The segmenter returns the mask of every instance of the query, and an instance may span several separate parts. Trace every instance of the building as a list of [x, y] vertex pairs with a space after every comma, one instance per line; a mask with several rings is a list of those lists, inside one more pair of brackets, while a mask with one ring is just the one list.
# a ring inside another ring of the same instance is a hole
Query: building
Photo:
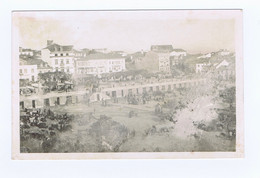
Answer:
[[225, 59], [220, 62], [219, 63], [214, 65], [215, 66], [214, 77], [218, 78], [216, 79], [227, 80], [234, 80], [235, 82], [235, 74], [236, 76], [235, 69], [235, 59], [233, 58], [229, 58], [231, 59]]
[[97, 49], [92, 49], [93, 52], [98, 53], [110, 53], [110, 51], [106, 48], [99, 48]]
[[42, 73], [51, 72], [52, 71], [52, 67], [49, 66], [47, 62], [42, 61], [41, 63], [37, 65], [38, 73]]
[[173, 49], [172, 45], [152, 45], [151, 47], [151, 51], [156, 53], [158, 56], [159, 68], [158, 68], [160, 72], [162, 72], [169, 73], [170, 71], [170, 55], [173, 50]]
[[211, 58], [212, 54], [211, 53], [207, 53], [207, 54], [202, 55], [196, 58], [201, 59]]
[[201, 73], [205, 72], [208, 67], [210, 67], [210, 63], [197, 63], [196, 66], [196, 73]]
[[171, 56], [175, 59], [182, 59], [187, 56], [187, 52], [185, 50], [181, 49], [173, 49], [173, 50], [170, 55]]
[[157, 54], [159, 58], [159, 70], [160, 72], [164, 72], [169, 73], [170, 71], [170, 53], [157, 53]]
[[222, 49], [220, 50], [216, 53], [220, 56], [226, 56], [231, 54], [230, 51], [229, 51], [225, 49]]
[[19, 55], [33, 56], [34, 54], [34, 50], [30, 49], [25, 49], [21, 47], [19, 47]]
[[75, 71], [75, 54], [73, 49], [73, 45], [65, 45], [67, 46], [56, 44], [55, 42], [54, 44], [52, 40], [47, 40], [47, 47], [41, 50], [42, 60], [48, 63], [48, 65], [52, 67], [52, 71], [59, 71], [73, 74]]
[[20, 58], [19, 65], [19, 71], [20, 79], [24, 79], [27, 80], [34, 82], [38, 80], [38, 74], [37, 65], [33, 65], [29, 64], [25, 60]]
[[159, 61], [157, 53], [156, 53], [152, 51], [149, 51], [144, 54], [140, 53], [136, 53], [135, 55], [131, 55], [133, 56], [132, 59], [136, 69], [139, 70], [144, 69], [142, 70], [146, 70], [150, 72], [158, 72], [159, 70]]
[[172, 45], [152, 45], [150, 49], [151, 49], [151, 51], [159, 53], [169, 53], [173, 51], [173, 49]]
[[78, 58], [76, 62], [76, 68], [77, 74], [88, 74], [97, 75], [105, 73], [118, 72], [124, 71], [125, 69], [125, 58], [120, 55], [108, 53], [108, 54], [101, 53], [97, 53], [95, 54], [91, 54], [83, 58]]
[[143, 52], [134, 59], [134, 64], [135, 62], [136, 69], [142, 69], [146, 70], [150, 72], [162, 72], [169, 73], [170, 71], [170, 54], [172, 50], [173, 49], [171, 45], [152, 45], [151, 47], [151, 51], [144, 53]]

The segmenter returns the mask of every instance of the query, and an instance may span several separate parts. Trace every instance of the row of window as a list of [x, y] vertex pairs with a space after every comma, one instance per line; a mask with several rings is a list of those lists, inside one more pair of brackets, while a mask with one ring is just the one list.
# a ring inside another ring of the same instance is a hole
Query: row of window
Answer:
[[[64, 55], [69, 56], [69, 53], [68, 53], [64, 54]], [[60, 53], [60, 56], [63, 56], [63, 54], [64, 53]], [[56, 52], [55, 56], [59, 56]]]
[[[78, 66], [84, 66], [91, 65], [90, 61], [85, 61], [87, 62], [78, 62]], [[119, 65], [123, 62], [121, 61], [109, 61], [109, 64], [118, 65]], [[92, 64], [97, 65], [103, 66], [101, 65], [106, 65], [106, 62], [102, 61], [103, 62], [97, 62], [99, 63], [95, 62]]]
[[[181, 87], [192, 86], [192, 83], [184, 83], [182, 84], [174, 84], [173, 87], [174, 88], [178, 87], [176, 86]], [[155, 88], [151, 86], [152, 87], [143, 87], [142, 89], [144, 94], [145, 93], [147, 92], [147, 88], [150, 92], [154, 91], [153, 89]], [[165, 91], [166, 90], [166, 86], [164, 84], [161, 88], [161, 90]], [[128, 93], [131, 94], [133, 93], [133, 89], [128, 89]], [[170, 85], [168, 85], [168, 91], [172, 89], [172, 86]], [[160, 87], [158, 86], [156, 86], [156, 91], [159, 91], [160, 89]], [[136, 88], [136, 93], [139, 94], [139, 88]], [[114, 90], [113, 92], [112, 90], [112, 95], [116, 96], [114, 95], [116, 95]], [[196, 83], [196, 81], [193, 85], [199, 84], [199, 82]], [[124, 90], [121, 91], [123, 97]], [[107, 91], [106, 94], [109, 95], [111, 94]]]
[[[26, 73], [28, 72], [27, 69], [22, 70], [24, 69], [20, 69], [20, 73], [28, 74]], [[31, 73], [34, 73], [34, 69], [31, 69]]]
[[[58, 59], [55, 59], [55, 65], [58, 65]], [[64, 60], [62, 59], [60, 59], [60, 63], [63, 64], [64, 64]], [[67, 60], [66, 58], [66, 64], [69, 64], [70, 63], [68, 58]]]
[[[65, 69], [63, 68], [62, 67], [60, 71], [62, 72], [65, 72]], [[55, 69], [56, 72], [60, 70], [59, 69], [57, 66]], [[69, 67], [68, 69], [67, 67], [66, 72], [68, 72], [69, 74], [70, 70]]]

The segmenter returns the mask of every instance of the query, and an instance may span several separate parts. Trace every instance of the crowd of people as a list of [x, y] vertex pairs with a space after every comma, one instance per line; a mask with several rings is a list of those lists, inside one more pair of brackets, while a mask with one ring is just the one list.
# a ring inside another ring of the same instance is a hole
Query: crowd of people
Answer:
[[25, 142], [31, 139], [35, 139], [41, 141], [42, 141], [42, 148], [46, 150], [46, 146], [45, 142], [50, 142], [50, 140], [56, 140], [55, 136], [60, 132], [65, 132], [63, 131], [71, 130], [72, 128], [70, 124], [71, 120], [75, 117], [73, 115], [61, 114], [56, 114], [52, 111], [49, 109], [23, 109], [25, 110], [20, 113], [20, 132], [21, 144], [22, 146], [24, 141]]

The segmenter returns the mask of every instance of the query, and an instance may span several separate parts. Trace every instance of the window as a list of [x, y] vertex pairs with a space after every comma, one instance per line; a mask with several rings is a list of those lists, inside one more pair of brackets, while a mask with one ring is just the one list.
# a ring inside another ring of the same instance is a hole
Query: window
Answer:
[[31, 73], [34, 73], [34, 69], [31, 69]]
[[165, 90], [165, 86], [163, 84], [162, 89], [163, 90]]
[[67, 59], [66, 62], [66, 64], [69, 64], [69, 59]]
[[58, 59], [55, 59], [55, 65], [58, 65]]
[[55, 54], [55, 56], [58, 56], [58, 54]]
[[24, 73], [26, 74], [27, 73], [27, 69], [24, 69]]
[[68, 52], [67, 54], [66, 52], [66, 56], [69, 56]]
[[20, 73], [22, 73], [22, 69], [20, 69]]
[[56, 67], [55, 71], [56, 69], [56, 73], [58, 71], [58, 67]]
[[61, 53], [61, 56], [63, 56], [63, 53]]
[[68, 74], [70, 71], [68, 67], [67, 70]]

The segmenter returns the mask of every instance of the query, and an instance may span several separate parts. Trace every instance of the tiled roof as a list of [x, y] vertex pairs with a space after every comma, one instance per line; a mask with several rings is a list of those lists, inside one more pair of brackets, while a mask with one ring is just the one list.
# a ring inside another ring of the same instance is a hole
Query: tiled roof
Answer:
[[173, 51], [178, 52], [187, 52], [185, 50], [181, 49], [173, 49]]
[[102, 53], [93, 53], [95, 54], [91, 54], [83, 58], [77, 59], [80, 61], [88, 60], [92, 60], [107, 59], [118, 59], [123, 58], [122, 55], [111, 53], [106, 54]]
[[151, 51], [164, 52], [169, 52], [173, 51], [173, 49], [172, 45], [152, 45], [151, 47]]
[[47, 63], [42, 60], [38, 58], [39, 59], [35, 58], [20, 58], [20, 62], [22, 62], [24, 66], [25, 65], [36, 65], [40, 68], [51, 68]]
[[51, 52], [60, 51], [58, 52], [63, 51], [72, 51], [73, 49], [73, 45], [67, 45], [65, 46], [59, 45], [55, 43], [53, 44], [52, 44], [48, 46], [45, 48], [43, 49], [49, 49]]

